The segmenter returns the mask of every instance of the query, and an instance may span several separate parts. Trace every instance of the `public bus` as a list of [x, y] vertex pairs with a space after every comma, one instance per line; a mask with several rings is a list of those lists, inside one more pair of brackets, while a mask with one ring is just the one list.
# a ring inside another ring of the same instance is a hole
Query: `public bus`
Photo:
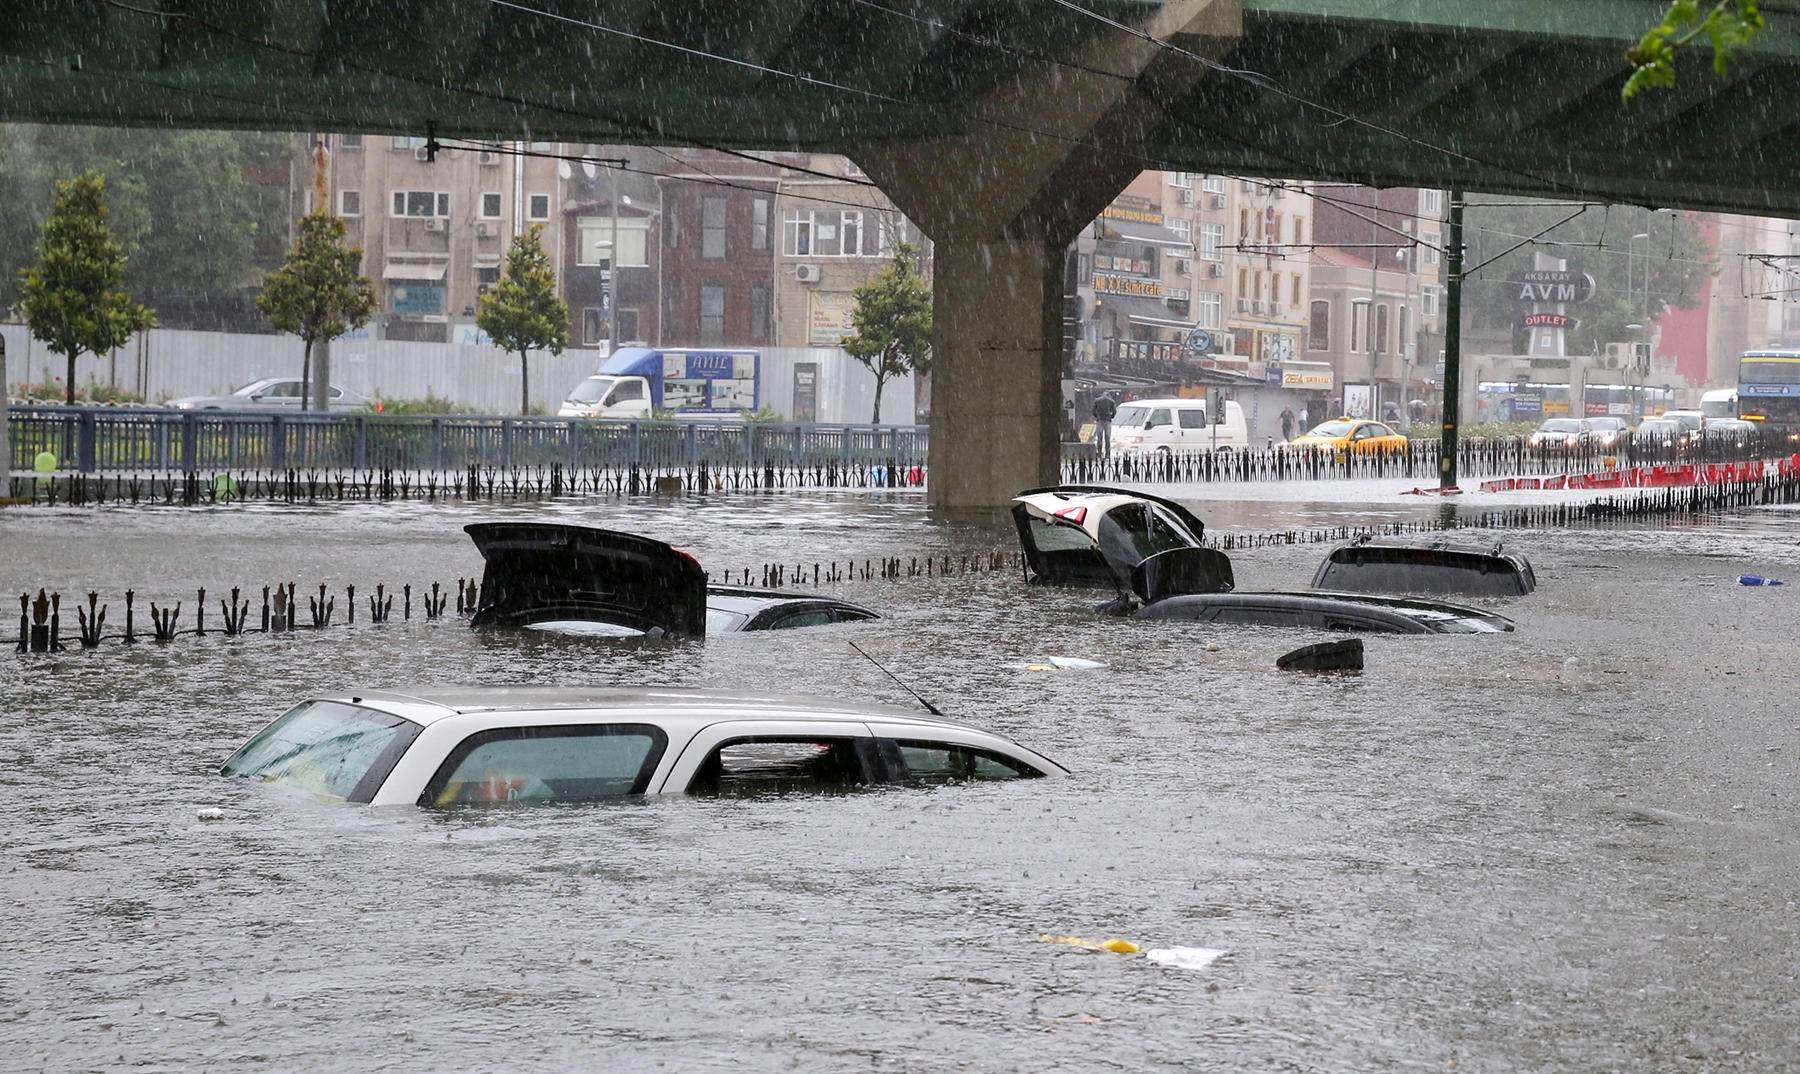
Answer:
[[1760, 424], [1766, 438], [1777, 431], [1791, 439], [1800, 438], [1800, 350], [1746, 352], [1740, 358], [1737, 389], [1739, 417]]

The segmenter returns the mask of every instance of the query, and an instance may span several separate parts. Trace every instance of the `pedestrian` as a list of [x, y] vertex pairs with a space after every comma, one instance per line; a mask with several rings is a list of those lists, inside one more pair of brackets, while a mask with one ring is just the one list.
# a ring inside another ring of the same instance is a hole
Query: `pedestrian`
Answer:
[[1292, 439], [1295, 420], [1295, 415], [1291, 408], [1285, 406], [1279, 417], [1282, 434], [1282, 440], [1286, 442]]
[[1304, 404], [1299, 413], [1297, 426], [1303, 433], [1310, 429], [1309, 420], [1309, 410]]
[[1104, 458], [1110, 456], [1110, 430], [1111, 422], [1117, 411], [1117, 404], [1109, 394], [1102, 394], [1093, 402], [1092, 413], [1094, 420], [1093, 441], [1099, 456]]

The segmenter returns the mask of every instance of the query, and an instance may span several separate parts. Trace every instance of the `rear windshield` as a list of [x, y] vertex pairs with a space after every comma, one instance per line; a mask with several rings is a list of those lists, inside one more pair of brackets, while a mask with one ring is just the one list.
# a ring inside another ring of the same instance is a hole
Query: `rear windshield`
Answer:
[[329, 801], [368, 801], [419, 730], [419, 726], [403, 718], [352, 705], [329, 701], [309, 701], [287, 712], [257, 734], [223, 765], [222, 775], [283, 784]]

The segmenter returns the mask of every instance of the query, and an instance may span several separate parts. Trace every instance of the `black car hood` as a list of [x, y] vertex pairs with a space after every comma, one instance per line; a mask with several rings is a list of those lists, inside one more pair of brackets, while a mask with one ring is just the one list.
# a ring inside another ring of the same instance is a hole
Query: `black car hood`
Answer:
[[649, 633], [705, 635], [707, 577], [697, 561], [662, 542], [620, 532], [558, 523], [474, 523], [464, 527], [487, 562], [472, 626], [523, 626], [554, 620], [587, 620], [614, 623]]
[[1520, 554], [1503, 551], [1499, 543], [1484, 545], [1439, 539], [1364, 538], [1335, 547], [1318, 569], [1311, 584], [1317, 589], [1371, 593], [1404, 593], [1490, 597], [1520, 596], [1535, 590], [1535, 575], [1528, 561]]

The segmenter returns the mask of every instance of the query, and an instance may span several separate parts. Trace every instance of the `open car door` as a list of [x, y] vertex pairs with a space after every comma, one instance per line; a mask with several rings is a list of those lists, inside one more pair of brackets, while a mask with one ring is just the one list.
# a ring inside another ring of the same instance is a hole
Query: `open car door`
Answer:
[[562, 524], [501, 522], [472, 524], [465, 527], [486, 562], [479, 599], [471, 626], [525, 626], [554, 621], [589, 621], [615, 624], [648, 634], [705, 635], [707, 577], [695, 559], [661, 542], [622, 532]]

